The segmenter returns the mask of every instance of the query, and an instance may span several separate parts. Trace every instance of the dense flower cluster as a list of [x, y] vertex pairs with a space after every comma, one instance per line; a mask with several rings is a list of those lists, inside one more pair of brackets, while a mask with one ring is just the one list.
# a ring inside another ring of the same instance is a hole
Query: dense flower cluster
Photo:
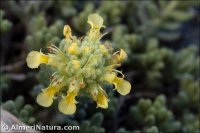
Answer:
[[[64, 26], [63, 33], [65, 37], [61, 42], [59, 48], [53, 45], [48, 48], [50, 53], [46, 54], [37, 51], [33, 51], [29, 53], [26, 60], [28, 67], [33, 68], [38, 68], [39, 65], [43, 63], [52, 66], [56, 70], [52, 75], [50, 79], [50, 84], [47, 88], [43, 89], [41, 93], [37, 96], [37, 100], [38, 104], [45, 107], [50, 107], [57, 95], [62, 97], [60, 101], [58, 107], [61, 112], [65, 114], [71, 114], [75, 113], [77, 101], [75, 99], [81, 89], [91, 95], [92, 99], [97, 102], [97, 107], [108, 108], [108, 98], [105, 91], [103, 90], [101, 86], [106, 83], [113, 84], [115, 88], [121, 95], [125, 95], [129, 93], [131, 89], [131, 85], [128, 81], [124, 80], [124, 76], [121, 71], [120, 71], [115, 68], [120, 66], [122, 61], [126, 59], [127, 55], [125, 51], [121, 49], [121, 50], [114, 53], [112, 47], [108, 42], [102, 43], [100, 40], [104, 34], [101, 34], [100, 29], [104, 27], [103, 22], [103, 18], [97, 14], [93, 14], [88, 16], [88, 22], [90, 26], [90, 30], [84, 38], [78, 38], [71, 33], [71, 28], [67, 25]], [[118, 74], [123, 75], [118, 78]]]

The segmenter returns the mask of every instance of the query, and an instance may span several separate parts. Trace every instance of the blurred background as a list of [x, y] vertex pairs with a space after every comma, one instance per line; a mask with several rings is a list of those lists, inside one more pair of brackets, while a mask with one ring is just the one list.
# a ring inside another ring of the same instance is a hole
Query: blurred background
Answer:
[[[198, 0], [178, 1], [163, 0], [101, 1], [83, 1], [79, 0], [67, 1], [40, 0], [36, 1], [14, 0], [1, 0], [0, 8], [1, 58], [1, 107], [14, 115], [21, 121], [28, 125], [38, 124], [47, 125], [80, 125], [80, 132], [133, 133], [139, 133], [143, 132], [150, 133], [165, 132], [172, 133], [199, 133], [200, 113], [199, 60], [199, 42], [200, 4]], [[128, 58], [119, 70], [124, 72], [127, 80], [131, 82], [132, 86], [131, 94], [124, 96], [119, 96], [109, 85], [106, 89], [110, 100], [109, 104], [109, 108], [105, 110], [96, 108], [96, 103], [89, 98], [80, 96], [78, 97], [77, 112], [70, 116], [60, 113], [57, 108], [58, 103], [54, 102], [53, 106], [46, 108], [39, 106], [36, 102], [36, 97], [41, 91], [41, 89], [47, 86], [49, 82], [49, 77], [52, 73], [48, 67], [42, 66], [36, 70], [29, 69], [26, 64], [25, 60], [28, 52], [32, 50], [40, 50], [47, 51], [48, 44], [52, 43], [58, 46], [63, 36], [63, 28], [65, 24], [70, 25], [74, 35], [81, 36], [85, 35], [89, 27], [87, 23], [87, 16], [93, 13], [99, 13], [104, 19], [106, 27], [102, 32], [110, 32], [101, 40], [111, 42], [115, 50], [122, 48], [128, 53]]]

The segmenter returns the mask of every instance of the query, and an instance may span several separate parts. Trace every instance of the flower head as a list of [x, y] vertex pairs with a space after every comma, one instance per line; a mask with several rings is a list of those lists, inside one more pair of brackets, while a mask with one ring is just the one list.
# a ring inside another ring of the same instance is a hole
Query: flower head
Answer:
[[[103, 22], [103, 18], [97, 14], [93, 14], [88, 16], [88, 22], [91, 26], [89, 31], [85, 37], [81, 39], [79, 39], [71, 34], [71, 28], [67, 25], [64, 26], [63, 35], [64, 33], [65, 38], [61, 41], [62, 47], [57, 47], [53, 45], [48, 47], [49, 53], [44, 55], [42, 52], [33, 51], [29, 53], [26, 59], [28, 67], [33, 68], [38, 68], [39, 64], [44, 64], [49, 65], [53, 67], [55, 71], [51, 76], [50, 81], [50, 85], [40, 93], [37, 97], [37, 103], [42, 106], [47, 107], [51, 106], [56, 96], [60, 99], [58, 107], [60, 112], [67, 114], [74, 114], [76, 111], [76, 104], [78, 103], [75, 98], [78, 96], [80, 90], [84, 91], [89, 94], [92, 98], [97, 104], [97, 107], [105, 109], [108, 108], [109, 99], [105, 91], [101, 86], [102, 84], [106, 84], [108, 83], [114, 86], [116, 91], [122, 95], [126, 95], [130, 92], [131, 88], [131, 84], [125, 80], [122, 72], [116, 69], [116, 68], [120, 66], [122, 61], [124, 61], [127, 57], [126, 52], [122, 49], [114, 53], [112, 49], [111, 44], [107, 42], [103, 43], [100, 40], [103, 35], [100, 31], [101, 28], [104, 27]], [[118, 77], [119, 74], [123, 76]]]

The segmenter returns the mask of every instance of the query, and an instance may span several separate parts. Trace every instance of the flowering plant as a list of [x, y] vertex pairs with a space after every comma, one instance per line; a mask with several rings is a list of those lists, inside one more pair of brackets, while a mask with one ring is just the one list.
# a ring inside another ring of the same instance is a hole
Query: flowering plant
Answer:
[[[90, 26], [90, 30], [84, 38], [78, 38], [71, 33], [71, 28], [67, 25], [64, 26], [63, 33], [65, 37], [61, 42], [59, 48], [53, 45], [48, 47], [49, 53], [45, 54], [41, 52], [35, 51], [31, 51], [28, 55], [26, 59], [28, 67], [33, 68], [38, 68], [39, 65], [43, 63], [54, 67], [55, 72], [52, 75], [50, 79], [50, 83], [48, 87], [42, 90], [42, 91], [37, 97], [37, 103], [42, 106], [47, 107], [51, 106], [56, 96], [63, 96], [59, 103], [58, 107], [60, 111], [65, 114], [74, 114], [76, 110], [76, 106], [77, 102], [75, 98], [78, 94], [80, 89], [88, 93], [97, 104], [97, 107], [104, 108], [104, 109], [108, 108], [108, 103], [109, 99], [106, 94], [105, 90], [101, 86], [106, 83], [113, 84], [116, 90], [122, 95], [127, 95], [131, 89], [131, 85], [128, 81], [124, 80], [124, 76], [122, 72], [115, 68], [121, 66], [121, 62], [127, 58], [126, 52], [122, 49], [114, 53], [111, 44], [107, 42], [102, 43], [100, 40], [105, 34], [101, 34], [100, 29], [105, 26], [103, 24], [103, 18], [97, 14], [92, 14], [88, 16], [88, 22]], [[118, 77], [118, 73], [122, 75], [122, 77]]]

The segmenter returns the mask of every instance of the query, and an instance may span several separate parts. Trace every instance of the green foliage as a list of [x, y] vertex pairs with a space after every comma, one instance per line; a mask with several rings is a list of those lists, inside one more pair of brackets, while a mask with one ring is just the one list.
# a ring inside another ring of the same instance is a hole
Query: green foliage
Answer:
[[176, 77], [181, 79], [185, 77], [187, 78], [188, 77], [183, 75], [187, 75], [189, 74], [195, 76], [193, 77], [197, 77], [198, 76], [199, 62], [199, 56], [197, 56], [198, 52], [198, 47], [194, 45], [189, 46], [191, 47], [185, 48], [183, 49], [178, 52], [175, 56], [174, 61], [173, 59], [174, 63], [174, 66], [173, 66], [175, 70]]
[[[151, 88], [160, 86], [160, 84], [162, 77], [162, 71], [168, 68], [166, 60], [174, 55], [173, 51], [164, 47], [160, 48], [158, 40], [155, 38], [150, 38], [147, 40], [141, 39], [138, 35], [134, 34], [126, 34], [118, 33], [124, 30], [118, 29], [119, 27], [114, 32], [113, 36], [114, 44], [121, 44], [120, 46], [116, 46], [117, 48], [121, 46], [123, 48], [129, 53], [129, 58], [128, 63], [131, 62], [136, 62], [131, 64], [130, 64], [134, 69], [133, 73], [137, 72], [135, 73], [138, 75], [143, 75], [143, 85], [148, 87]], [[147, 45], [142, 45], [145, 43]]]
[[105, 129], [101, 127], [101, 126], [103, 119], [103, 115], [101, 113], [98, 113], [94, 114], [92, 118], [88, 121], [83, 121], [85, 122], [81, 123], [80, 128], [80, 132], [94, 132], [98, 131], [100, 133], [104, 133], [105, 131]]
[[74, 7], [74, 5], [77, 3], [74, 1], [57, 1], [51, 0], [46, 3], [50, 2], [49, 3], [49, 7], [52, 7], [54, 12], [55, 12], [56, 16], [58, 13], [58, 15], [63, 17], [65, 18], [73, 16], [77, 13], [77, 11]]
[[111, 25], [113, 26], [120, 23], [122, 21], [122, 17], [125, 12], [126, 6], [127, 3], [120, 1], [102, 1], [99, 7], [96, 12], [100, 14], [102, 14], [102, 15], [104, 18], [106, 23], [104, 24], [107, 25]]
[[152, 127], [147, 128], [145, 132], [150, 133], [159, 133], [159, 132], [156, 126], [152, 126]]
[[73, 24], [76, 30], [83, 33], [83, 32], [87, 31], [88, 27], [89, 28], [86, 23], [87, 23], [87, 19], [88, 15], [93, 13], [94, 11], [94, 5], [92, 4], [86, 4], [83, 11], [77, 15], [78, 16], [73, 17]]
[[87, 22], [87, 16], [90, 14], [95, 13], [93, 12], [98, 13], [103, 17], [105, 21], [105, 25], [112, 25], [119, 24], [121, 21], [122, 14], [126, 11], [125, 10], [126, 3], [119, 1], [102, 1], [98, 8], [98, 9], [95, 10], [95, 6], [93, 4], [89, 3], [85, 4], [83, 11], [78, 14], [78, 15], [73, 18], [73, 24], [77, 31], [82, 32], [83, 32], [87, 31], [88, 27], [86, 26], [85, 26]]
[[0, 82], [1, 88], [0, 86], [0, 91], [8, 91], [9, 89], [10, 80], [8, 76], [9, 75], [3, 74], [1, 74], [0, 77]]
[[121, 128], [117, 130], [116, 133], [130, 133], [130, 132], [123, 128]]
[[13, 101], [14, 100], [9, 100], [2, 104], [2, 107], [6, 110], [10, 112], [17, 117], [23, 122], [29, 125], [31, 125], [35, 123], [36, 123], [36, 119], [32, 116], [33, 114], [34, 109], [32, 105], [28, 104], [25, 104], [25, 101], [23, 96], [19, 96]]
[[143, 38], [140, 38], [142, 37], [138, 35], [133, 33], [134, 34], [128, 34], [128, 30], [126, 26], [124, 25], [116, 25], [112, 33], [112, 37], [113, 43], [114, 48], [118, 49], [121, 48], [125, 49], [128, 54], [130, 54], [136, 49], [143, 43]]
[[175, 1], [164, 1], [160, 0], [157, 4], [153, 1], [134, 1], [130, 4], [130, 8], [128, 8], [128, 13], [134, 12], [134, 18], [135, 18], [139, 19], [139, 22], [134, 22], [133, 24], [133, 18], [128, 17], [129, 26], [136, 31], [135, 32], [140, 34], [145, 37], [153, 37], [151, 36], [157, 37], [163, 40], [170, 41], [174, 40], [180, 37], [181, 33], [180, 33], [179, 29], [181, 26], [182, 22], [183, 22], [187, 21], [193, 17], [193, 13], [191, 12], [186, 11], [183, 9], [179, 7], [180, 3], [184, 3], [185, 2]]
[[7, 32], [11, 29], [12, 25], [12, 22], [11, 22], [7, 19], [4, 18], [5, 14], [6, 13], [2, 10], [0, 10], [0, 21], [1, 21], [0, 25], [0, 29], [1, 33], [3, 33]]
[[58, 44], [61, 39], [60, 37], [62, 36], [61, 32], [59, 31], [62, 31], [64, 25], [62, 21], [58, 20], [52, 24], [53, 25], [48, 26], [43, 14], [36, 16], [31, 19], [29, 25], [30, 25], [29, 28], [30, 35], [27, 36], [25, 41], [28, 45], [30, 50], [40, 50], [41, 48], [45, 50], [46, 50], [46, 47], [51, 44], [58, 45]]
[[50, 79], [49, 78], [53, 73], [54, 72], [52, 67], [46, 65], [42, 65], [37, 77], [38, 77], [38, 79], [40, 82], [41, 83], [45, 86], [48, 86], [50, 82]]
[[[108, 94], [108, 95], [110, 99], [108, 100], [110, 100], [109, 103], [109, 108], [105, 111], [105, 115], [109, 118], [112, 119], [116, 117], [117, 115], [117, 110], [116, 112], [117, 109], [119, 100], [115, 97], [112, 91], [111, 90]], [[111, 89], [110, 87], [109, 89]]]
[[[154, 102], [148, 99], [140, 99], [137, 105], [131, 107], [130, 110], [130, 114], [132, 118], [134, 123], [136, 123], [140, 125], [144, 125], [143, 129], [141, 130], [145, 130], [147, 132], [153, 131], [158, 132], [159, 129], [159, 131], [168, 132], [175, 132], [180, 131], [181, 125], [182, 124], [178, 121], [174, 120], [174, 116], [172, 112], [166, 108], [166, 97], [163, 95], [161, 95], [157, 97]], [[157, 127], [151, 127], [155, 125]], [[168, 128], [169, 127], [171, 128]]]
[[174, 98], [172, 102], [174, 107], [178, 109], [178, 110], [182, 110], [183, 109], [188, 110], [193, 109], [198, 110], [200, 109], [199, 106], [199, 99], [200, 95], [199, 90], [200, 92], [199, 85], [199, 80], [200, 79], [196, 80], [190, 75], [184, 75], [186, 76], [181, 79], [180, 88], [181, 90], [179, 91], [178, 96]]
[[[79, 109], [75, 115], [77, 116], [67, 117], [69, 116], [61, 116], [58, 114], [57, 113], [57, 117], [55, 117], [53, 125], [59, 125], [57, 124], [62, 125], [78, 126], [80, 127], [79, 131], [70, 131], [73, 132], [81, 132], [79, 133], [86, 132], [84, 133], [92, 132], [96, 132], [98, 131], [100, 133], [104, 133], [105, 131], [105, 130], [102, 126], [104, 119], [104, 117], [102, 113], [101, 112], [97, 112], [92, 115], [88, 118], [85, 118], [85, 116], [79, 117], [79, 115], [84, 113], [82, 112], [85, 112], [86, 113], [84, 109], [81, 112]], [[74, 117], [78, 117], [80, 119], [82, 119], [78, 121], [74, 119], [76, 118]]]
[[198, 133], [199, 131], [200, 126], [198, 125], [200, 125], [199, 120], [199, 115], [196, 115], [196, 116], [191, 113], [187, 112], [185, 112], [183, 116], [183, 117], [182, 121], [184, 126], [183, 131], [185, 133], [191, 132], [195, 132]]

